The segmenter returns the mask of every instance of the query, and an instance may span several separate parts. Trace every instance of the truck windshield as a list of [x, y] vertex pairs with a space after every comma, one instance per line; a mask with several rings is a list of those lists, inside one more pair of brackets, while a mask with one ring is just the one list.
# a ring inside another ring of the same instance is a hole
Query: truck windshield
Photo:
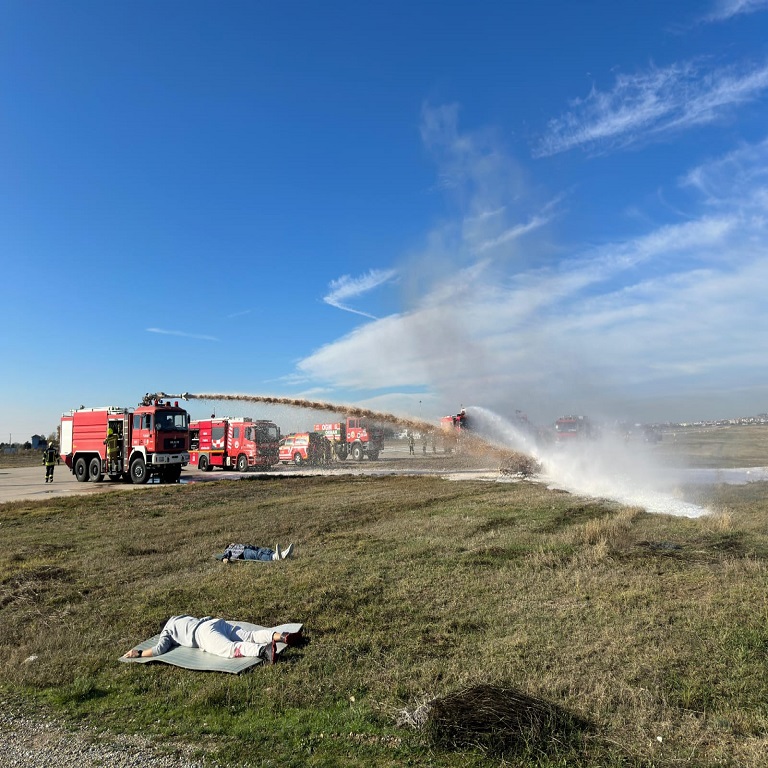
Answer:
[[188, 417], [187, 413], [183, 411], [171, 412], [156, 412], [155, 417], [156, 429], [159, 431], [186, 431], [188, 428]]
[[276, 442], [279, 438], [279, 428], [275, 425], [257, 425], [252, 428], [254, 435], [253, 439], [258, 443], [271, 442]]

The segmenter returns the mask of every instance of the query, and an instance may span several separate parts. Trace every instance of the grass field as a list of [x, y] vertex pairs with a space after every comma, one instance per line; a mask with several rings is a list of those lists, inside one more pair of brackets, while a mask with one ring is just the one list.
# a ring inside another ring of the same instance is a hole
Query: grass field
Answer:
[[695, 467], [711, 468], [760, 467], [768, 465], [768, 428], [764, 425], [744, 426], [697, 427], [665, 432], [662, 440], [655, 449], [657, 453], [674, 463]]
[[43, 453], [39, 450], [28, 450], [20, 449], [14, 453], [6, 453], [0, 452], [0, 468], [28, 467], [35, 466], [42, 466], [43, 462]]
[[[768, 751], [768, 599], [765, 483], [700, 490], [713, 514], [696, 520], [649, 515], [638, 509], [552, 491], [534, 483], [451, 482], [432, 477], [276, 477], [54, 499], [41, 503], [17, 502], [0, 506], [0, 606], [0, 691], [6, 702], [113, 731], [142, 732], [170, 751], [182, 743], [230, 764], [290, 766], [761, 766]], [[175, 613], [210, 614], [262, 623], [304, 622], [310, 643], [287, 652], [278, 664], [237, 676], [190, 672], [162, 664], [124, 665], [116, 659], [132, 645], [158, 632], [166, 618]], [[589, 726], [488, 739], [489, 712], [458, 744], [449, 722], [428, 719], [424, 728], [409, 727], [421, 705], [482, 685], [520, 691], [561, 708]], [[296, 558], [282, 563], [221, 564], [212, 557], [231, 540], [266, 544], [296, 542]]]

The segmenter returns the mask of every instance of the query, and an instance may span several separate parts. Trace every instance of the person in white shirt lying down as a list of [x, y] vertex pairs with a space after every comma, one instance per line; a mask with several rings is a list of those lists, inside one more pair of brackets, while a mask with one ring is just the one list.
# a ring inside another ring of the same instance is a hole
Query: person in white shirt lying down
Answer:
[[276, 659], [276, 642], [282, 642], [289, 646], [298, 644], [303, 638], [301, 632], [279, 632], [269, 629], [249, 630], [227, 622], [226, 620], [209, 617], [198, 618], [187, 615], [172, 616], [164, 625], [157, 644], [152, 648], [141, 650], [133, 648], [124, 654], [125, 658], [140, 658], [157, 657], [178, 646], [196, 648], [225, 658], [260, 657], [271, 664]]

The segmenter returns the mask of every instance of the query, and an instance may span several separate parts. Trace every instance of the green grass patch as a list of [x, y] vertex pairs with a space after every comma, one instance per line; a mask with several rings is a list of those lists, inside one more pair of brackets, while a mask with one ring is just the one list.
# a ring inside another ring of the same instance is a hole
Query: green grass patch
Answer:
[[[768, 693], [764, 672], [768, 639], [766, 487], [716, 487], [706, 501], [719, 513], [695, 520], [654, 515], [606, 501], [581, 499], [531, 483], [450, 482], [431, 477], [271, 477], [55, 498], [0, 505], [0, 608], [0, 690], [7, 700], [110, 731], [140, 732], [161, 744], [173, 741], [195, 745], [201, 753], [228, 763], [234, 753], [244, 765], [618, 766], [757, 765], [768, 747]], [[179, 613], [220, 616], [266, 624], [302, 621], [310, 643], [287, 652], [279, 663], [238, 676], [198, 673], [161, 664], [125, 665], [116, 659], [132, 645], [158, 632], [167, 617]], [[566, 737], [545, 728], [501, 738], [497, 729], [458, 730], [462, 738], [440, 738], [454, 727], [437, 718], [415, 728], [404, 715], [467, 690], [518, 690], [590, 726]], [[295, 543], [296, 558], [284, 562], [223, 565], [212, 556], [236, 539], [267, 545]]]

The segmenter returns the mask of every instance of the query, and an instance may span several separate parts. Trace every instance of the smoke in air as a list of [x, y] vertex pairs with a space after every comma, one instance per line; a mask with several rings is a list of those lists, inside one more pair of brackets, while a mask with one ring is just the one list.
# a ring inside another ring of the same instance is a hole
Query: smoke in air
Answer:
[[[498, 457], [503, 450], [517, 451], [534, 457], [543, 467], [547, 481], [553, 486], [575, 493], [614, 500], [624, 504], [643, 507], [648, 512], [690, 517], [698, 517], [708, 513], [705, 508], [681, 499], [676, 488], [679, 480], [661, 466], [645, 445], [637, 443], [629, 445], [617, 436], [605, 436], [600, 439], [580, 442], [577, 449], [556, 445], [541, 445], [531, 432], [484, 408], [474, 407], [468, 409], [473, 427], [473, 437], [480, 438]], [[418, 430], [434, 430], [437, 426], [431, 422], [354, 406], [295, 398], [237, 394], [185, 394], [186, 399], [261, 403], [346, 415]]]

